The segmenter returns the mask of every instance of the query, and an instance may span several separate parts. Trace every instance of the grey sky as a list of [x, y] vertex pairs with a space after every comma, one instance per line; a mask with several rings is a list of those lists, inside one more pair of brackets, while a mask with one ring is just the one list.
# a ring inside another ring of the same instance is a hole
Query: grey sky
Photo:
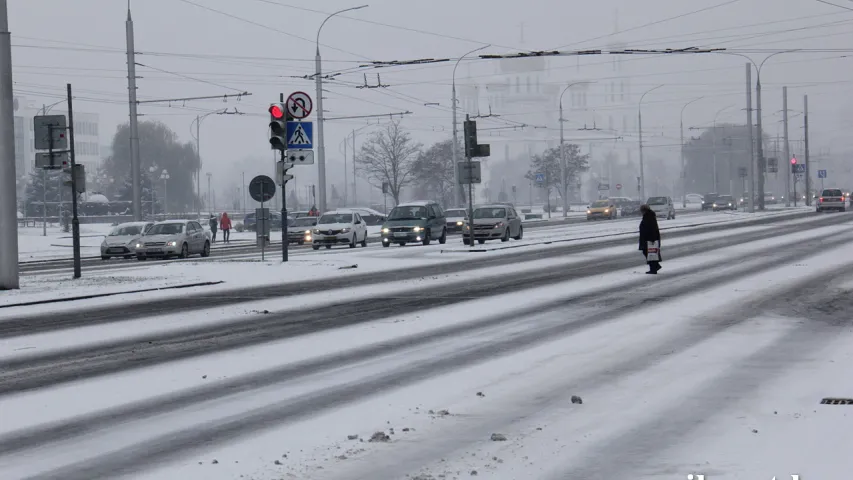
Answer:
[[[325, 71], [349, 69], [368, 59], [382, 60], [456, 57], [484, 42], [495, 45], [486, 52], [503, 53], [517, 49], [604, 48], [617, 39], [633, 49], [702, 46], [746, 50], [759, 63], [771, 51], [793, 48], [845, 49], [853, 39], [853, 12], [810, 0], [741, 0], [698, 14], [591, 41], [583, 41], [613, 33], [616, 24], [623, 30], [726, 2], [722, 0], [674, 0], [570, 2], [557, 0], [431, 0], [325, 0], [305, 3], [306, 7], [327, 12], [369, 2], [370, 7], [353, 13], [350, 17], [472, 40], [451, 39], [343, 18], [332, 19], [324, 28], [321, 40]], [[225, 173], [227, 163], [249, 157], [270, 158], [266, 141], [267, 105], [281, 93], [302, 90], [314, 94], [313, 82], [286, 77], [313, 72], [314, 37], [323, 15], [274, 4], [298, 5], [296, 0], [195, 0], [191, 1], [268, 27], [257, 26], [177, 0], [136, 0], [133, 5], [139, 63], [219, 84], [215, 86], [140, 67], [139, 99], [215, 95], [248, 89], [253, 95], [238, 102], [212, 101], [176, 104], [171, 108], [143, 106], [144, 118], [164, 121], [185, 140], [190, 140], [189, 126], [197, 111], [228, 107], [257, 115], [212, 117], [204, 122], [202, 151], [207, 165]], [[102, 143], [108, 144], [116, 124], [127, 119], [124, 40], [125, 0], [10, 0], [10, 28], [13, 34], [16, 93], [50, 104], [69, 81], [76, 88], [77, 110], [100, 113]], [[648, 145], [670, 145], [678, 135], [678, 115], [684, 103], [701, 95], [707, 97], [685, 110], [685, 126], [710, 124], [713, 113], [729, 103], [738, 105], [719, 120], [744, 122], [744, 58], [720, 55], [656, 58], [632, 57], [628, 63], [635, 93], [659, 84], [667, 85], [646, 97], [643, 110]], [[789, 85], [791, 110], [802, 109], [802, 93], [809, 93], [814, 144], [839, 150], [849, 149], [846, 132], [852, 126], [848, 93], [853, 85], [853, 58], [843, 57], [847, 51], [781, 55], [769, 60], [763, 71], [765, 122], [768, 135], [775, 135], [783, 83]], [[343, 82], [328, 83], [327, 116], [375, 114], [412, 110], [404, 122], [424, 144], [449, 138], [451, 64], [379, 70], [388, 89], [356, 89], [351, 82], [362, 83], [363, 70], [336, 77]], [[564, 84], [586, 76], [585, 65], [610, 60], [599, 56], [581, 59], [568, 58], [552, 60], [553, 76]], [[339, 121], [326, 124], [328, 158], [339, 158], [338, 146], [350, 130], [366, 125], [364, 121]], [[473, 76], [493, 73], [494, 65], [479, 61], [470, 69]], [[796, 119], [790, 137], [799, 139], [801, 118]], [[114, 49], [116, 53], [79, 51], [86, 48]], [[458, 82], [465, 84], [466, 68], [460, 68]], [[732, 28], [761, 22], [768, 24], [749, 28]], [[375, 82], [375, 70], [368, 70], [368, 82]], [[424, 102], [439, 102], [441, 107], [424, 107]], [[186, 58], [161, 54], [193, 54]], [[837, 0], [842, 5], [853, 7], [853, 2]], [[276, 29], [311, 41], [289, 37]], [[797, 29], [831, 23], [823, 28]]]

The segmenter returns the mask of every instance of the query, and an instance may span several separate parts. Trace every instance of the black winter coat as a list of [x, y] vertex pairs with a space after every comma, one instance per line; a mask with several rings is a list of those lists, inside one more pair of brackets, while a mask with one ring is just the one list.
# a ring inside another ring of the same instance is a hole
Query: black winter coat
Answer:
[[645, 213], [644, 214], [640, 223], [639, 230], [639, 250], [643, 251], [645, 255], [647, 251], [648, 242], [656, 241], [660, 242], [661, 238], [655, 212], [650, 210]]

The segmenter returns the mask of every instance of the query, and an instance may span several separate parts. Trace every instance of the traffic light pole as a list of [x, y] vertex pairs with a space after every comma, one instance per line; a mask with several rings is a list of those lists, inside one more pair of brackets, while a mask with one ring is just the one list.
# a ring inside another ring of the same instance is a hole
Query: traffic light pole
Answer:
[[77, 279], [81, 278], [80, 231], [77, 204], [77, 188], [75, 151], [74, 136], [74, 128], [72, 98], [72, 89], [71, 84], [67, 84], [68, 123], [69, 141], [69, 151], [71, 170], [72, 210], [72, 234], [74, 273], [73, 277]]
[[[288, 257], [289, 241], [288, 237], [287, 204], [286, 191], [285, 193], [286, 182], [281, 179], [282, 197], [282, 208], [281, 212], [282, 220], [282, 262], [288, 262]], [[286, 151], [282, 150], [280, 157], [282, 164], [284, 164], [286, 159]], [[282, 176], [285, 172], [282, 169]]]

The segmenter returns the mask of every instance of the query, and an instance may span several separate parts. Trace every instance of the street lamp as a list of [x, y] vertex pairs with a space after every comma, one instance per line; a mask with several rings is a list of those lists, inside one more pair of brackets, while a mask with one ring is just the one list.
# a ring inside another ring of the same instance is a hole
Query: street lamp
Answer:
[[699, 97], [686, 103], [681, 110], [680, 116], [681, 156], [681, 179], [683, 208], [686, 208], [686, 176], [684, 152], [684, 141], [683, 114], [687, 106], [704, 98], [705, 97]]
[[350, 11], [362, 9], [368, 7], [368, 5], [363, 5], [344, 9], [333, 13], [327, 16], [318, 29], [316, 39], [315, 70], [316, 95], [317, 107], [317, 134], [318, 144], [317, 148], [318, 164], [318, 176], [320, 191], [320, 211], [326, 211], [326, 188], [324, 135], [323, 122], [324, 122], [322, 94], [322, 64], [319, 46], [320, 35], [323, 27], [328, 20], [337, 15]]
[[168, 206], [168, 192], [167, 181], [171, 178], [168, 172], [165, 168], [161, 173], [160, 178], [164, 184], [164, 205], [163, 207], [164, 215], [168, 214], [167, 204]]
[[461, 201], [460, 196], [460, 191], [461, 187], [459, 183], [458, 168], [457, 145], [458, 141], [457, 124], [457, 99], [455, 79], [456, 71], [459, 64], [467, 56], [490, 47], [492, 45], [485, 45], [467, 53], [458, 59], [454, 67], [452, 77], [452, 120], [453, 124], [452, 139], [452, 154], [454, 174], [455, 183], [454, 188], [454, 206], [459, 206]]
[[567, 189], [568, 191], [566, 174], [567, 166], [565, 155], [564, 140], [564, 122], [562, 101], [563, 95], [573, 86], [583, 84], [587, 84], [596, 83], [593, 81], [583, 81], [569, 84], [562, 92], [559, 98], [560, 143], [561, 165], [561, 180], [560, 184], [561, 190], [561, 196], [563, 200], [563, 217], [567, 217], [568, 208]]
[[[196, 153], [198, 157], [199, 163], [198, 169], [195, 173], [196, 179], [196, 198], [194, 198], [194, 205], [197, 211], [197, 214], [200, 218], [201, 202], [200, 179], [201, 166], [200, 143], [200, 125], [203, 120], [210, 115], [223, 113], [221, 109], [217, 109], [201, 115], [198, 115], [193, 121], [190, 126], [190, 132], [196, 141]], [[196, 126], [194, 133], [192, 129], [193, 123]]]
[[640, 98], [638, 106], [638, 122], [639, 144], [640, 175], [640, 201], [645, 202], [645, 189], [644, 166], [642, 130], [642, 118], [641, 109], [643, 98], [649, 93], [665, 85], [658, 85], [645, 92]]

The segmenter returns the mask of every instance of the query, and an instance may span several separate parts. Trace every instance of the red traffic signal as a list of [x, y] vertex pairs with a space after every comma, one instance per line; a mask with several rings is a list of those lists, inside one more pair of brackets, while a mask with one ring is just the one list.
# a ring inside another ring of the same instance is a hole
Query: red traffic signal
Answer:
[[281, 105], [277, 104], [275, 104], [270, 106], [269, 111], [271, 115], [274, 119], [282, 119], [285, 115], [284, 109], [283, 109]]
[[792, 158], [791, 160], [791, 164], [793, 165], [797, 164], [797, 160], [796, 158]]

